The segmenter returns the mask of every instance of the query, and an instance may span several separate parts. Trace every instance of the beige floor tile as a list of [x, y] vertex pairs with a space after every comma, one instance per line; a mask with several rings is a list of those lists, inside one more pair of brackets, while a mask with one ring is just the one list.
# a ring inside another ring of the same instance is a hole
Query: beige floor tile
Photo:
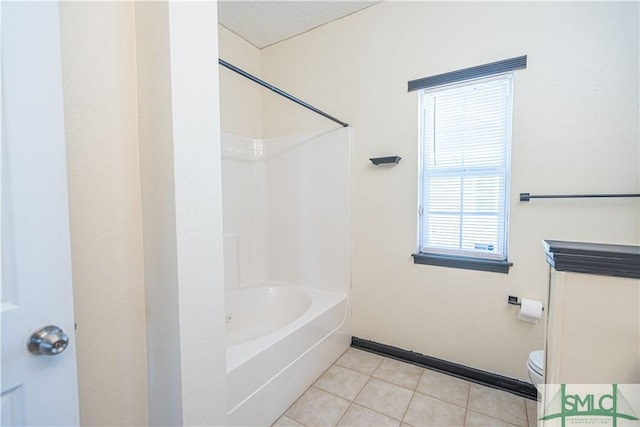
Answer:
[[482, 414], [488, 415], [519, 426], [528, 426], [525, 399], [506, 392], [483, 386], [476, 384], [471, 384], [468, 407], [469, 409]]
[[350, 404], [350, 402], [314, 387], [311, 387], [286, 411], [285, 415], [290, 418], [306, 425], [317, 426], [328, 426], [335, 425], [346, 411]]
[[467, 406], [470, 384], [469, 382], [452, 376], [425, 369], [421, 377], [418, 385], [416, 391], [465, 407]]
[[466, 408], [419, 393], [415, 393], [404, 416], [403, 421], [416, 427], [429, 426], [462, 426], [464, 423]]
[[410, 390], [372, 377], [354, 401], [361, 405], [394, 418], [400, 420], [404, 413], [411, 399], [413, 392]]
[[338, 426], [344, 426], [363, 427], [367, 426], [376, 427], [398, 427], [400, 423], [399, 421], [369, 409], [356, 404], [352, 404], [347, 411], [338, 424]]
[[336, 364], [356, 371], [370, 376], [376, 369], [382, 361], [383, 357], [378, 355], [353, 348], [349, 348], [335, 363]]
[[514, 424], [508, 423], [505, 421], [472, 411], [468, 410], [466, 420], [464, 425], [467, 427], [515, 427]]
[[316, 387], [349, 400], [353, 400], [362, 389], [370, 377], [368, 376], [337, 365], [332, 365], [314, 384]]
[[302, 426], [304, 427], [304, 425], [288, 417], [283, 415], [271, 426], [274, 427], [295, 427]]
[[320, 426], [377, 426], [413, 427], [432, 426], [458, 426], [537, 427], [537, 402], [451, 376], [350, 347], [273, 425], [273, 427]]
[[536, 427], [538, 423], [538, 411], [537, 402], [529, 399], [528, 400], [527, 398], [526, 403], [528, 422], [528, 426], [531, 427]]
[[423, 368], [410, 364], [398, 361], [393, 359], [385, 358], [373, 374], [373, 377], [381, 379], [403, 387], [414, 390], [417, 385], [421, 375]]

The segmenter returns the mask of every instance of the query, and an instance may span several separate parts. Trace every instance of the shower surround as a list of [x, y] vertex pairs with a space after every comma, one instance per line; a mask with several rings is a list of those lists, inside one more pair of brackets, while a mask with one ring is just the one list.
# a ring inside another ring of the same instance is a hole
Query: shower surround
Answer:
[[[227, 296], [227, 369], [229, 381], [229, 424], [234, 425], [270, 425], [348, 347], [351, 335], [349, 318], [350, 268], [350, 129], [343, 128], [325, 132], [264, 139], [254, 139], [222, 133], [222, 149], [225, 280]], [[283, 307], [295, 315], [282, 322]], [[278, 325], [265, 329], [264, 324]], [[238, 339], [239, 335], [250, 339]]]

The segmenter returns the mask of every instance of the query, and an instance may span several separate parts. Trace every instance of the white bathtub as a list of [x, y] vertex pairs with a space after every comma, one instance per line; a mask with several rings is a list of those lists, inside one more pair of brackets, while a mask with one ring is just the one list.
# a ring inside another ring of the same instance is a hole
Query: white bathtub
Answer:
[[300, 286], [265, 282], [227, 294], [227, 313], [228, 421], [230, 425], [271, 425], [340, 355], [349, 347], [350, 335], [347, 326], [348, 296]]

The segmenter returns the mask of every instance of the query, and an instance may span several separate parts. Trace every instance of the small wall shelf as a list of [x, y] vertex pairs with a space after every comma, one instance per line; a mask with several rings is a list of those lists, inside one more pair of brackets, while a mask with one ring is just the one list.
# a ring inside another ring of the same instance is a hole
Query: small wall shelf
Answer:
[[372, 165], [393, 165], [397, 164], [401, 160], [401, 156], [390, 156], [386, 157], [380, 157], [372, 158], [368, 159], [374, 164]]

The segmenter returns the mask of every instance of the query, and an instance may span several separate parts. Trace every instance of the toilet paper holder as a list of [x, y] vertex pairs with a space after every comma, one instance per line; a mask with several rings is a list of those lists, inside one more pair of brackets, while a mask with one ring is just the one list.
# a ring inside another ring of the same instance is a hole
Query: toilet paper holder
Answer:
[[[517, 296], [508, 296], [508, 304], [513, 305], [520, 306], [522, 305]], [[544, 311], [544, 307], [542, 307], [542, 311]]]

